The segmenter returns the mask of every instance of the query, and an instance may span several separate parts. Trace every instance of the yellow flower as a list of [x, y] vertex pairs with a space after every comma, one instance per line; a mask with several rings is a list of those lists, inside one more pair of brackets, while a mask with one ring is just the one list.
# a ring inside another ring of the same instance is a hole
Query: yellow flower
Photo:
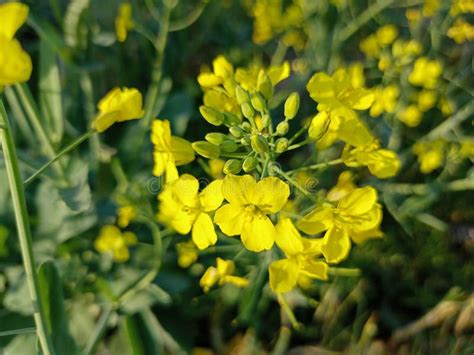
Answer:
[[472, 0], [454, 0], [451, 5], [450, 14], [451, 16], [455, 16], [461, 13], [474, 13], [474, 1]]
[[222, 84], [227, 80], [233, 77], [234, 69], [232, 65], [224, 56], [220, 55], [214, 59], [213, 64], [213, 72], [201, 72], [197, 80], [201, 87], [206, 88], [212, 88]]
[[118, 227], [111, 225], [107, 225], [102, 227], [99, 235], [95, 241], [94, 245], [97, 251], [101, 253], [112, 253], [113, 259], [117, 262], [124, 262], [128, 260], [130, 256], [129, 252], [128, 247], [137, 243], [137, 239], [135, 234], [131, 232], [126, 232], [122, 233]]
[[142, 117], [144, 113], [142, 106], [142, 95], [136, 88], [120, 88], [116, 87], [107, 93], [99, 102], [97, 106], [100, 112], [96, 115], [91, 127], [99, 132], [103, 132], [115, 123], [129, 120], [138, 119]]
[[411, 40], [407, 41], [399, 39], [394, 42], [392, 46], [392, 53], [393, 57], [397, 60], [397, 64], [401, 66], [405, 65], [412, 61], [414, 57], [420, 54], [422, 50], [422, 46], [419, 42], [415, 40]]
[[423, 16], [426, 17], [432, 17], [438, 10], [441, 4], [440, 5], [440, 0], [426, 0], [424, 1], [423, 10]]
[[373, 34], [370, 35], [361, 42], [359, 47], [364, 54], [369, 58], [378, 58], [382, 50], [389, 45], [395, 40], [398, 35], [398, 29], [393, 25], [389, 24], [381, 27]]
[[418, 107], [421, 112], [425, 112], [429, 110], [435, 106], [436, 105], [437, 95], [435, 91], [431, 90], [423, 90], [418, 94], [417, 99]]
[[422, 113], [416, 105], [409, 105], [409, 106], [402, 110], [398, 115], [399, 120], [406, 124], [407, 126], [411, 127], [415, 127], [419, 125], [421, 121], [423, 116]]
[[474, 40], [474, 26], [468, 22], [461, 18], [458, 18], [452, 27], [450, 27], [447, 33], [447, 36], [453, 39], [456, 43], [461, 44], [465, 42]]
[[262, 71], [268, 76], [270, 80], [272, 85], [275, 86], [282, 81], [289, 77], [290, 73], [290, 66], [288, 61], [286, 61], [280, 65], [271, 66], [265, 69], [258, 65], [252, 65], [246, 68], [237, 68], [235, 75], [235, 79], [240, 85], [244, 89], [251, 92], [257, 90], [258, 78], [260, 72]]
[[328, 265], [323, 261], [315, 258], [322, 254], [322, 250], [325, 239], [311, 239], [302, 237], [289, 218], [282, 218], [276, 226], [277, 235], [276, 238], [276, 243], [281, 250], [285, 253], [286, 258], [272, 262], [269, 266], [269, 274], [270, 286], [273, 291], [277, 293], [281, 293], [291, 291], [297, 284], [299, 278], [304, 276], [316, 279], [327, 280], [327, 273]]
[[229, 236], [241, 235], [241, 239], [245, 247], [249, 250], [257, 252], [271, 249], [274, 243], [276, 235], [275, 228], [270, 219], [267, 215], [279, 212], [285, 204], [289, 196], [290, 192], [288, 185], [276, 177], [268, 177], [261, 180], [257, 183], [251, 175], [237, 176], [228, 175], [224, 180], [222, 187], [222, 192], [225, 198], [229, 203], [224, 205], [215, 212], [214, 222], [219, 226], [223, 233]]
[[223, 170], [225, 163], [225, 161], [221, 159], [211, 159], [208, 161], [210, 172], [210, 174], [213, 179], [221, 179], [224, 177]]
[[196, 247], [196, 246], [193, 241], [189, 241], [185, 242], [181, 242], [176, 244], [176, 249], [178, 256], [178, 265], [182, 268], [187, 268], [191, 266], [198, 258], [198, 253]]
[[156, 176], [160, 176], [166, 173], [166, 181], [171, 181], [178, 178], [178, 172], [176, 166], [179, 166], [187, 164], [194, 160], [195, 156], [194, 151], [190, 143], [184, 139], [176, 136], [172, 136], [171, 133], [170, 122], [167, 120], [161, 120], [155, 119], [152, 124], [151, 135], [151, 140], [154, 146], [153, 156], [154, 162], [153, 174]]
[[373, 34], [370, 35], [360, 42], [359, 47], [361, 51], [365, 54], [367, 58], [375, 58], [379, 57], [381, 50], [381, 49], [377, 40], [377, 37]]
[[370, 114], [373, 118], [379, 116], [385, 112], [392, 113], [394, 112], [397, 101], [399, 94], [399, 88], [395, 85], [390, 85], [386, 87], [377, 87], [373, 89], [374, 95], [374, 101], [370, 109]]
[[5, 86], [28, 81], [31, 75], [32, 69], [32, 64], [31, 59], [28, 54], [24, 51], [19, 42], [13, 38], [16, 32], [26, 20], [28, 15], [29, 7], [18, 2], [9, 2], [0, 5], [0, 16], [1, 20], [0, 33], [0, 90]]
[[438, 79], [442, 72], [442, 67], [441, 63], [437, 60], [430, 60], [426, 57], [421, 57], [416, 60], [413, 69], [409, 75], [408, 80], [412, 85], [419, 86], [423, 87], [427, 89], [435, 89], [438, 83]]
[[210, 213], [216, 210], [223, 202], [223, 196], [221, 190], [222, 184], [222, 180], [217, 180], [212, 182], [199, 193], [199, 181], [194, 177], [188, 174], [184, 174], [177, 179], [170, 182], [158, 196], [160, 203], [158, 219], [161, 223], [168, 225], [181, 234], [187, 234], [192, 230], [192, 240], [201, 251], [217, 242], [217, 237], [211, 217]]
[[377, 39], [377, 41], [381, 48], [384, 48], [394, 42], [394, 41], [398, 35], [398, 29], [393, 25], [389, 24], [381, 27], [377, 30], [375, 34]]
[[130, 3], [126, 2], [119, 5], [118, 14], [115, 20], [115, 29], [118, 42], [123, 42], [126, 40], [128, 32], [129, 31], [134, 28], [134, 24], [132, 16], [132, 7]]
[[126, 206], [123, 206], [118, 209], [118, 216], [117, 223], [120, 228], [126, 228], [132, 220], [136, 217], [137, 213], [137, 211], [135, 207], [130, 205]]
[[378, 69], [383, 72], [390, 68], [392, 64], [392, 61], [389, 55], [382, 55], [379, 60], [378, 63]]
[[418, 155], [418, 161], [420, 165], [420, 171], [424, 174], [429, 174], [434, 170], [442, 166], [445, 159], [447, 143], [441, 139], [436, 140], [427, 142], [419, 142], [414, 145], [412, 150], [414, 154]]
[[352, 171], [344, 171], [339, 175], [337, 184], [330, 190], [328, 191], [327, 196], [328, 201], [332, 202], [336, 202], [343, 198], [352, 191], [358, 187], [353, 183], [354, 177]]
[[217, 284], [221, 286], [225, 284], [232, 284], [239, 287], [248, 287], [248, 280], [242, 277], [234, 276], [232, 275], [235, 270], [235, 266], [233, 262], [234, 261], [217, 258], [216, 261], [216, 267], [210, 266], [206, 271], [200, 280], [200, 285], [206, 293], [215, 285]]
[[474, 140], [470, 139], [465, 139], [461, 141], [461, 145], [460, 148], [459, 153], [462, 158], [468, 158], [472, 159], [474, 156]]
[[453, 104], [449, 99], [445, 97], [441, 97], [441, 98], [439, 101], [439, 107], [444, 117], [450, 116], [454, 112], [455, 108]]
[[373, 143], [369, 144], [352, 149], [350, 146], [347, 146], [342, 155], [345, 164], [350, 167], [367, 166], [370, 172], [375, 176], [382, 179], [394, 176], [398, 173], [400, 166], [400, 161], [396, 153], [387, 149], [380, 149], [377, 141]]
[[327, 262], [333, 263], [337, 263], [343, 260], [348, 254], [350, 250], [350, 239], [357, 243], [362, 239], [358, 237], [364, 232], [364, 240], [371, 237], [379, 236], [378, 228], [382, 219], [382, 212], [381, 205], [377, 203], [377, 191], [373, 188], [368, 186], [363, 188], [358, 188], [352, 191], [339, 201], [336, 208], [332, 205], [325, 205], [318, 207], [302, 218], [297, 225], [299, 229], [308, 234], [316, 234], [326, 231], [325, 240], [321, 250]]

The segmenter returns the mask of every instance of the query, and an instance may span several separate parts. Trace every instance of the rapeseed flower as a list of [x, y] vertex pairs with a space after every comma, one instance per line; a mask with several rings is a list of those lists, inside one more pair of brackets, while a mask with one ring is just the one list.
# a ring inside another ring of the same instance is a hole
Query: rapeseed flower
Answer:
[[423, 115], [417, 105], [412, 104], [401, 110], [397, 115], [398, 119], [410, 127], [414, 127], [418, 126], [421, 122]]
[[449, 29], [447, 33], [448, 37], [453, 39], [456, 43], [461, 44], [465, 42], [474, 40], [474, 25], [472, 25], [468, 22], [461, 18], [457, 18], [455, 22]]
[[369, 58], [378, 58], [380, 55], [382, 50], [392, 43], [398, 35], [398, 29], [393, 25], [389, 24], [381, 27], [374, 33], [365, 38], [361, 43], [359, 47], [364, 54]]
[[447, 142], [442, 139], [438, 139], [433, 141], [426, 141], [418, 142], [413, 146], [412, 150], [415, 155], [417, 155], [420, 166], [420, 172], [424, 174], [429, 174], [434, 170], [440, 167], [444, 164], [446, 154]]
[[133, 206], [129, 205], [125, 205], [127, 206], [122, 206], [118, 209], [117, 224], [120, 228], [126, 228], [130, 223], [137, 215], [137, 208]]
[[437, 59], [431, 60], [426, 57], [421, 57], [416, 60], [413, 68], [408, 78], [409, 83], [416, 86], [420, 86], [429, 89], [435, 89], [438, 83], [438, 80], [441, 74], [443, 69], [441, 64]]
[[233, 236], [240, 235], [243, 243], [246, 248], [251, 251], [258, 252], [271, 249], [275, 241], [276, 233], [274, 226], [268, 215], [276, 213], [280, 211], [286, 203], [290, 193], [289, 187], [286, 183], [275, 177], [268, 177], [263, 179], [258, 182], [250, 175], [237, 176], [229, 175], [224, 178], [222, 186], [222, 192], [225, 199], [228, 203], [219, 208], [216, 212], [214, 217], [214, 221], [220, 228], [223, 233], [229, 236]]
[[328, 265], [324, 261], [316, 258], [321, 255], [324, 243], [324, 238], [316, 239], [303, 238], [289, 218], [282, 218], [276, 226], [276, 243], [280, 249], [284, 252], [286, 258], [272, 262], [269, 266], [269, 274], [270, 286], [273, 291], [277, 293], [281, 293], [290, 291], [297, 285], [299, 277], [308, 277], [314, 279], [327, 280], [327, 273]]
[[182, 138], [171, 135], [170, 121], [166, 120], [159, 120], [157, 119], [152, 122], [151, 134], [151, 138], [154, 148], [153, 154], [154, 162], [153, 174], [156, 176], [161, 176], [166, 173], [166, 181], [171, 181], [178, 178], [178, 172], [176, 167], [187, 164], [194, 160], [195, 156], [191, 143]]
[[125, 42], [129, 31], [134, 28], [134, 24], [132, 16], [132, 7], [130, 3], [126, 2], [119, 5], [118, 14], [115, 20], [115, 29], [118, 42]]
[[395, 85], [390, 85], [385, 87], [377, 87], [373, 89], [374, 97], [374, 101], [371, 106], [369, 112], [372, 117], [376, 117], [379, 116], [385, 112], [390, 113], [394, 113], [399, 94], [399, 88]]
[[328, 201], [333, 202], [337, 202], [343, 198], [352, 191], [358, 187], [354, 183], [354, 174], [350, 171], [343, 171], [338, 178], [337, 184], [332, 188], [328, 192], [326, 197]]
[[120, 229], [113, 225], [106, 225], [101, 228], [100, 233], [94, 243], [95, 249], [99, 252], [103, 254], [107, 253], [111, 253], [113, 257], [114, 261], [121, 263], [127, 261], [130, 257], [130, 255], [128, 247], [137, 243], [137, 239], [135, 234], [131, 232], [126, 232], [122, 233]]
[[198, 251], [194, 242], [192, 241], [183, 242], [177, 243], [175, 247], [178, 255], [178, 265], [182, 268], [187, 268], [191, 266], [198, 258]]
[[102, 132], [106, 130], [115, 123], [136, 119], [143, 117], [144, 113], [142, 106], [142, 95], [136, 88], [120, 88], [116, 87], [107, 93], [99, 102], [97, 106], [99, 110], [99, 112], [92, 123], [92, 128], [99, 132]]
[[417, 98], [418, 109], [422, 112], [425, 112], [429, 110], [435, 106], [436, 104], [437, 99], [437, 95], [436, 91], [432, 90], [423, 90], [418, 93]]
[[217, 242], [217, 235], [210, 214], [218, 208], [223, 203], [223, 196], [221, 190], [222, 184], [222, 180], [217, 180], [212, 182], [199, 193], [199, 181], [194, 177], [188, 174], [184, 174], [177, 179], [172, 181], [166, 185], [164, 190], [159, 195], [160, 207], [158, 215], [158, 219], [161, 223], [171, 226], [177, 233], [185, 235], [192, 231], [192, 240], [201, 251]]
[[32, 69], [32, 64], [30, 56], [24, 51], [19, 41], [13, 37], [17, 31], [27, 19], [29, 7], [19, 2], [9, 2], [0, 5], [0, 16], [2, 23], [0, 27], [0, 90], [5, 86], [28, 81], [31, 75]]
[[454, 0], [451, 5], [450, 11], [450, 15], [453, 16], [464, 13], [474, 13], [474, 1], [472, 0]]
[[235, 272], [235, 265], [233, 261], [216, 258], [216, 267], [212, 266], [207, 269], [203, 275], [200, 280], [200, 285], [206, 293], [215, 285], [217, 284], [221, 286], [225, 284], [232, 284], [239, 287], [248, 287], [248, 280], [242, 277], [235, 276], [231, 275]]

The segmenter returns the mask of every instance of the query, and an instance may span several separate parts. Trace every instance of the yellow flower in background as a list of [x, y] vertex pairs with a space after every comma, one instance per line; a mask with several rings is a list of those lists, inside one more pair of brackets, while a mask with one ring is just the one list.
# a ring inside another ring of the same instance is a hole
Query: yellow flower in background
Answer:
[[417, 94], [417, 101], [418, 107], [421, 112], [425, 112], [429, 110], [435, 106], [436, 104], [437, 99], [437, 95], [436, 91], [432, 90], [423, 90]]
[[378, 142], [377, 142], [353, 148], [347, 145], [342, 155], [342, 158], [347, 166], [354, 167], [363, 166], [367, 166], [371, 174], [379, 178], [383, 179], [395, 176], [398, 172], [400, 168], [400, 161], [396, 153], [387, 149], [380, 149]]
[[339, 175], [337, 184], [332, 188], [328, 192], [326, 197], [328, 201], [332, 202], [336, 202], [343, 198], [352, 191], [358, 187], [353, 182], [355, 177], [351, 171], [344, 171]]
[[199, 181], [194, 177], [188, 174], [184, 174], [177, 179], [170, 182], [158, 196], [160, 203], [158, 217], [159, 222], [171, 227], [177, 232], [184, 235], [192, 231], [192, 240], [201, 251], [217, 242], [217, 235], [210, 214], [218, 208], [222, 203], [224, 198], [221, 190], [222, 184], [222, 180], [217, 180], [212, 182], [199, 193]]
[[470, 158], [470, 159], [474, 158], [474, 139], [463, 139], [462, 141], [461, 139], [461, 144], [459, 152], [461, 158]]
[[448, 37], [453, 39], [456, 43], [461, 44], [470, 41], [474, 40], [474, 26], [469, 23], [462, 18], [457, 18], [453, 26], [450, 27], [447, 33]]
[[439, 9], [441, 5], [441, 1], [439, 0], [424, 0], [424, 2], [422, 12], [424, 17], [431, 17], [435, 15], [435, 14]]
[[417, 106], [418, 105], [409, 105], [398, 113], [397, 115], [398, 119], [410, 127], [414, 127], [418, 126], [421, 122], [423, 115], [422, 113]]
[[359, 49], [369, 58], [378, 58], [380, 55], [382, 50], [389, 45], [395, 40], [398, 35], [398, 29], [393, 25], [389, 24], [381, 27], [374, 33], [365, 38], [360, 44]]
[[92, 123], [92, 128], [99, 132], [102, 132], [106, 130], [115, 123], [141, 118], [144, 114], [142, 106], [142, 95], [136, 88], [120, 88], [116, 87], [110, 91], [101, 99], [97, 105], [99, 112]]
[[381, 55], [381, 56], [378, 62], [378, 69], [383, 72], [389, 69], [392, 65], [392, 60], [389, 55]]
[[107, 253], [111, 253], [115, 262], [124, 262], [128, 260], [130, 256], [128, 247], [137, 243], [137, 239], [135, 234], [131, 232], [126, 232], [122, 233], [120, 229], [115, 226], [111, 225], [106, 225], [101, 228], [100, 233], [94, 243], [94, 246], [97, 251], [103, 254]]
[[288, 185], [276, 177], [268, 177], [263, 179], [258, 182], [250, 175], [237, 176], [229, 175], [225, 177], [222, 187], [222, 192], [226, 201], [230, 203], [224, 205], [217, 210], [214, 217], [214, 222], [219, 226], [223, 233], [229, 236], [241, 235], [241, 239], [245, 247], [251, 251], [258, 252], [271, 249], [275, 241], [276, 233], [275, 228], [270, 219], [267, 215], [276, 213], [280, 211], [286, 203], [290, 193]]
[[117, 224], [120, 228], [126, 228], [130, 223], [136, 216], [137, 215], [137, 211], [136, 207], [129, 205], [127, 206], [123, 206], [118, 209], [118, 213]]
[[392, 44], [397, 37], [398, 35], [398, 30], [395, 25], [389, 24], [381, 27], [375, 33], [377, 40], [382, 49], [389, 45]]
[[225, 260], [217, 257], [216, 262], [216, 267], [212, 266], [207, 269], [203, 275], [200, 280], [200, 285], [206, 293], [214, 286], [217, 285], [221, 286], [225, 284], [232, 284], [239, 287], [248, 287], [248, 280], [242, 277], [235, 276], [231, 275], [235, 272], [235, 264], [230, 260]]
[[266, 74], [269, 78], [273, 86], [275, 86], [282, 81], [288, 78], [290, 74], [290, 65], [287, 60], [280, 65], [271, 66], [267, 68], [264, 68], [260, 65], [253, 64], [246, 68], [237, 68], [235, 75], [235, 79], [240, 85], [244, 89], [248, 91], [257, 91], [258, 78], [261, 71]]
[[371, 106], [369, 114], [373, 117], [379, 116], [385, 112], [390, 113], [394, 113], [395, 109], [399, 95], [399, 88], [395, 85], [390, 85], [386, 87], [377, 87], [373, 89], [374, 97], [374, 101]]
[[444, 164], [446, 154], [447, 142], [442, 139], [438, 139], [433, 141], [418, 142], [413, 146], [412, 150], [415, 155], [417, 155], [420, 166], [420, 171], [424, 174], [429, 174], [434, 170], [440, 167]]
[[392, 55], [395, 59], [396, 63], [400, 68], [412, 62], [413, 59], [422, 52], [423, 48], [420, 42], [413, 39], [407, 41], [407, 40], [398, 39], [393, 43], [392, 48]]
[[221, 159], [210, 159], [208, 162], [211, 177], [216, 180], [224, 178], [223, 170], [225, 163], [225, 161]]
[[441, 99], [439, 101], [439, 108], [444, 116], [446, 117], [452, 115], [454, 112], [455, 108], [453, 103], [446, 97], [441, 97]]
[[184, 139], [176, 136], [172, 136], [171, 133], [170, 122], [167, 120], [159, 120], [157, 119], [152, 122], [151, 135], [151, 140], [154, 147], [153, 154], [154, 162], [153, 175], [158, 176], [166, 175], [166, 182], [172, 181], [178, 178], [178, 172], [176, 167], [187, 164], [193, 161], [195, 156], [191, 143]]
[[231, 79], [234, 74], [234, 70], [233, 66], [224, 56], [220, 55], [214, 59], [213, 64], [213, 72], [204, 71], [200, 73], [197, 80], [200, 86], [204, 88], [212, 88], [225, 83], [225, 81]]
[[[297, 225], [299, 229], [308, 234], [316, 234], [327, 231], [324, 237], [325, 241], [322, 247], [322, 252], [327, 262], [332, 263], [337, 263], [343, 260], [348, 254], [350, 250], [350, 239], [357, 243], [361, 240], [365, 240], [371, 237], [379, 237], [379, 233], [378, 228], [382, 219], [382, 212], [381, 205], [377, 203], [377, 191], [373, 188], [368, 186], [363, 188], [357, 188], [349, 193], [339, 201], [336, 207], [332, 205], [324, 205], [317, 207], [299, 221]], [[359, 238], [362, 233], [365, 238]]]
[[5, 86], [28, 81], [31, 75], [32, 69], [32, 64], [30, 56], [23, 49], [19, 41], [14, 38], [15, 33], [23, 24], [26, 20], [29, 10], [28, 6], [18, 2], [9, 2], [0, 5], [0, 17], [1, 21], [0, 30], [0, 90]]
[[269, 276], [270, 286], [273, 291], [277, 293], [281, 293], [291, 291], [297, 284], [300, 277], [308, 277], [314, 279], [327, 280], [327, 273], [328, 265], [322, 260], [315, 259], [322, 254], [322, 250], [325, 239], [311, 239], [302, 237], [289, 218], [283, 218], [276, 224], [276, 243], [280, 249], [284, 252], [286, 258], [272, 262], [269, 266]]
[[115, 29], [118, 42], [123, 42], [126, 40], [128, 32], [129, 31], [134, 28], [134, 24], [132, 16], [132, 7], [130, 3], [126, 2], [120, 4], [118, 10], [118, 14], [115, 20]]
[[437, 59], [431, 60], [426, 57], [421, 57], [416, 60], [413, 68], [408, 78], [409, 83], [416, 86], [420, 86], [429, 89], [435, 89], [437, 85], [438, 81], [443, 69], [441, 64]]
[[451, 16], [455, 16], [462, 13], [474, 13], [474, 1], [472, 0], [454, 0], [452, 3], [450, 10], [450, 14]]
[[186, 242], [177, 243], [175, 247], [178, 255], [178, 265], [182, 268], [186, 268], [190, 267], [194, 263], [195, 263], [198, 258], [198, 251], [193, 241], [188, 241]]

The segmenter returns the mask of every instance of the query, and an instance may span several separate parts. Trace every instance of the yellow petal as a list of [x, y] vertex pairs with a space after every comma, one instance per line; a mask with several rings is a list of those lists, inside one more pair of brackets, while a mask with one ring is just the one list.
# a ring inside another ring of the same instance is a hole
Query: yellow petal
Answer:
[[364, 231], [357, 233], [353, 232], [352, 231], [350, 236], [352, 241], [357, 244], [362, 244], [371, 239], [379, 239], [383, 237], [383, 233], [380, 229], [376, 228], [373, 229]]
[[205, 249], [211, 245], [214, 245], [217, 241], [217, 237], [212, 220], [207, 213], [200, 213], [193, 225], [192, 232], [192, 238], [197, 247], [201, 250]]
[[231, 275], [234, 271], [235, 269], [235, 265], [233, 261], [231, 260], [225, 260], [221, 258], [217, 257], [216, 260], [217, 272], [220, 278], [222, 278], [227, 275]]
[[241, 235], [241, 239], [244, 245], [247, 249], [251, 251], [258, 252], [265, 250], [270, 250], [275, 242], [276, 233], [275, 228], [270, 220], [267, 216], [263, 215], [257, 215], [250, 221], [244, 223]]
[[173, 156], [176, 165], [179, 166], [187, 164], [191, 162], [195, 159], [195, 155], [191, 143], [184, 139], [176, 136], [170, 136], [170, 150]]
[[242, 277], [227, 275], [222, 279], [222, 283], [236, 285], [234, 286], [241, 287], [246, 287], [249, 285], [249, 281], [246, 279]]
[[229, 202], [233, 204], [240, 205], [247, 205], [249, 201], [247, 196], [252, 196], [257, 188], [257, 183], [254, 178], [250, 175], [237, 176], [235, 175], [227, 175], [224, 179], [222, 187], [222, 192], [225, 199]]
[[297, 263], [295, 261], [287, 259], [283, 259], [271, 263], [269, 266], [269, 280], [270, 286], [273, 291], [277, 293], [282, 293], [290, 291], [295, 287], [297, 282], [299, 270]]
[[9, 40], [13, 38], [18, 29], [23, 25], [27, 18], [29, 10], [28, 6], [19, 2], [8, 2], [0, 5], [0, 15], [1, 21], [0, 32], [0, 36], [2, 36]]
[[327, 232], [324, 238], [325, 242], [322, 247], [322, 251], [325, 258], [328, 263], [339, 263], [345, 259], [348, 255], [351, 248], [351, 244], [350, 239], [346, 231], [343, 229], [335, 227], [331, 227]]
[[359, 233], [377, 228], [380, 224], [382, 220], [382, 210], [380, 204], [375, 204], [372, 209], [368, 212], [362, 215], [358, 215], [352, 216], [347, 221], [345, 226], [350, 232], [350, 233], [354, 232]]
[[216, 180], [212, 182], [205, 188], [202, 191], [199, 195], [201, 205], [204, 211], [208, 212], [213, 211], [220, 207], [223, 201], [222, 186], [224, 180]]
[[245, 211], [243, 207], [239, 205], [231, 204], [226, 204], [217, 210], [214, 216], [214, 221], [220, 228], [222, 232], [228, 236], [233, 236], [241, 234], [243, 227], [243, 225], [246, 220]]
[[343, 213], [349, 215], [360, 215], [366, 213], [372, 209], [375, 204], [377, 200], [377, 191], [373, 187], [368, 186], [356, 189], [352, 191], [339, 202], [337, 208]]
[[303, 252], [303, 244], [302, 237], [289, 218], [282, 218], [275, 227], [276, 231], [276, 243], [281, 250], [289, 257], [297, 254]]
[[277, 177], [266, 177], [258, 182], [256, 190], [248, 189], [247, 191], [248, 201], [257, 206], [266, 213], [276, 213], [281, 210], [287, 201], [290, 193], [289, 186]]
[[[27, 52], [24, 51], [19, 42], [15, 39], [10, 40], [0, 35], [0, 91], [2, 86], [11, 85], [17, 83], [22, 83], [28, 81], [31, 75], [32, 67], [31, 59]], [[2, 29], [3, 22], [0, 26]]]
[[329, 228], [333, 225], [333, 208], [329, 206], [323, 206], [315, 209], [302, 218], [297, 224], [298, 228], [304, 232], [308, 234], [317, 234]]
[[285, 79], [289, 77], [290, 73], [290, 66], [287, 60], [284, 63], [278, 66], [272, 66], [268, 69], [267, 74], [273, 86], [277, 85], [280, 82]]
[[204, 88], [211, 88], [219, 85], [223, 83], [223, 78], [219, 77], [216, 75], [212, 73], [200, 73], [197, 79], [200, 86]]
[[300, 266], [300, 273], [304, 275], [309, 277], [323, 280], [327, 280], [328, 278], [327, 272], [328, 270], [328, 266], [325, 262], [321, 261], [315, 261], [310, 259], [306, 259], [304, 263]]
[[200, 285], [202, 289], [203, 287], [204, 292], [208, 292], [211, 287], [212, 287], [218, 282], [219, 278], [216, 268], [211, 266], [206, 270], [204, 274], [201, 278], [200, 281]]
[[223, 56], [221, 55], [216, 58], [215, 58], [213, 62], [213, 66], [214, 74], [219, 77], [225, 79], [229, 78], [229, 77], [233, 76], [233, 68], [232, 64]]
[[335, 89], [335, 83], [333, 79], [323, 72], [314, 74], [310, 80], [307, 85], [307, 89], [312, 99], [319, 103], [325, 104], [332, 103], [336, 96]]
[[179, 201], [183, 204], [189, 207], [198, 207], [199, 200], [198, 199], [199, 181], [193, 176], [188, 174], [184, 174], [177, 180], [172, 182], [172, 189], [174, 194]]

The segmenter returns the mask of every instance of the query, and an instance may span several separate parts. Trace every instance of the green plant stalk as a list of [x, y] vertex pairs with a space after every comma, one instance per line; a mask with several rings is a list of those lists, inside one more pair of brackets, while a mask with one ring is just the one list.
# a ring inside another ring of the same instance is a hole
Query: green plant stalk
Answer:
[[30, 227], [23, 186], [20, 174], [18, 161], [14, 142], [3, 101], [0, 97], [0, 123], [3, 127], [0, 131], [0, 135], [8, 181], [11, 194], [21, 252], [27, 280], [28, 287], [34, 310], [34, 318], [38, 336], [44, 355], [51, 355], [55, 354], [52, 340], [47, 328], [47, 325], [40, 293], [37, 273], [35, 267]]
[[330, 166], [337, 165], [344, 163], [345, 162], [341, 159], [336, 159], [334, 160], [322, 163], [315, 164], [308, 166], [287, 171], [287, 174], [292, 174], [296, 172], [314, 170], [322, 169]]

